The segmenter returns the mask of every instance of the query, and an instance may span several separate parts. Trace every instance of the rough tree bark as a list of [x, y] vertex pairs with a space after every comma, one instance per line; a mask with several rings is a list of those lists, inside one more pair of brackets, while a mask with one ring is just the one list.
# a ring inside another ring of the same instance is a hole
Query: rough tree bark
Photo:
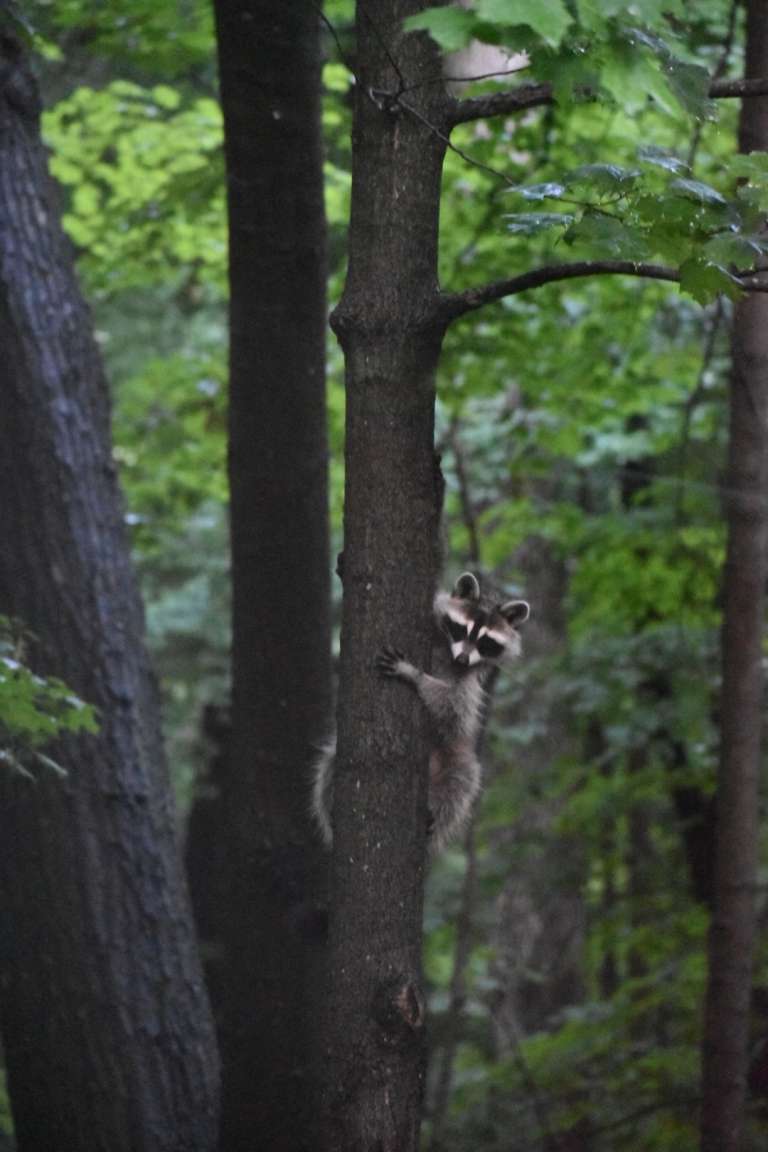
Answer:
[[203, 932], [223, 1063], [222, 1152], [316, 1148], [309, 1077], [324, 941], [315, 912], [326, 867], [325, 855], [309, 822], [310, 762], [330, 723], [330, 631], [325, 390], [325, 241], [320, 124], [319, 6], [302, 0], [216, 0], [215, 7], [228, 182], [230, 304], [230, 387], [229, 466], [233, 586], [232, 729], [222, 769], [216, 819], [188, 847], [188, 858], [207, 863], [192, 872], [195, 906], [207, 909]]
[[[763, 697], [762, 648], [766, 571], [766, 495], [768, 491], [768, 298], [754, 295], [742, 300], [736, 309], [732, 340], [733, 361], [730, 392], [730, 446], [724, 493], [728, 530], [724, 585], [724, 613], [722, 638], [721, 759], [718, 782], [714, 906], [709, 942], [709, 978], [706, 1001], [703, 1052], [702, 1149], [706, 1152], [733, 1152], [742, 1147], [745, 1104], [748, 1034], [754, 933], [758, 830], [758, 801]], [[749, 0], [747, 11], [746, 77], [768, 74], [768, 7], [759, 0]], [[762, 97], [743, 102], [738, 145], [743, 152], [768, 148], [768, 98]]]
[[0, 576], [0, 612], [18, 617], [34, 633], [29, 659], [42, 673], [61, 676], [99, 711], [99, 734], [62, 740], [53, 754], [69, 771], [66, 781], [42, 775], [36, 786], [0, 772], [0, 1018], [18, 1146], [24, 1152], [66, 1147], [67, 1152], [208, 1151], [215, 1148], [217, 1077], [214, 1039], [175, 842], [172, 806], [163, 757], [155, 690], [142, 643], [142, 613], [131, 566], [110, 443], [108, 394], [88, 315], [74, 276], [71, 254], [60, 228], [39, 134], [37, 97], [22, 50], [7, 28], [0, 27]]
[[440, 478], [433, 447], [434, 375], [444, 328], [437, 318], [437, 249], [440, 178], [444, 149], [444, 95], [440, 84], [418, 85], [399, 106], [391, 98], [427, 77], [440, 77], [440, 61], [426, 36], [403, 35], [402, 19], [426, 6], [416, 0], [383, 0], [358, 6], [349, 272], [344, 294], [332, 321], [346, 358], [347, 413], [344, 588], [334, 820], [330, 938], [331, 989], [326, 1019], [328, 1048], [323, 1147], [334, 1152], [407, 1152], [417, 1147], [424, 1053], [420, 947], [426, 816], [426, 745], [421, 705], [405, 685], [381, 681], [374, 669], [375, 656], [384, 644], [399, 646], [420, 667], [428, 666], [431, 630], [431, 602], [435, 587]]

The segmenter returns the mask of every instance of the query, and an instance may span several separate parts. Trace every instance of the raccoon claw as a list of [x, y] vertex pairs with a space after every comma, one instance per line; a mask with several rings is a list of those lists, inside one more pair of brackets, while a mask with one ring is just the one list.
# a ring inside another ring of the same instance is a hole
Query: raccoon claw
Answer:
[[398, 677], [398, 664], [405, 662], [405, 655], [398, 649], [387, 646], [382, 649], [376, 660], [376, 667], [380, 674], [390, 677]]

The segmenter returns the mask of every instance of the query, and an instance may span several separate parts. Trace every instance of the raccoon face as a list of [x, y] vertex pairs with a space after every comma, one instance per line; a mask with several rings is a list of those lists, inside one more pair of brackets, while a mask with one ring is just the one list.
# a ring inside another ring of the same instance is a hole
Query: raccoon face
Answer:
[[504, 659], [519, 656], [521, 648], [517, 627], [528, 618], [530, 610], [527, 602], [511, 600], [498, 604], [482, 600], [478, 581], [472, 573], [464, 573], [459, 578], [451, 595], [441, 594], [436, 601], [438, 621], [448, 640], [452, 661], [457, 668], [467, 670], [480, 664], [500, 664]]

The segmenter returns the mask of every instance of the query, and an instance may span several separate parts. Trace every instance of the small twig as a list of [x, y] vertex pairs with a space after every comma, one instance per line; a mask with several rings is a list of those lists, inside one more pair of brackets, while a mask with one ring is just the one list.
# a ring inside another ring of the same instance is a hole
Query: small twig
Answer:
[[555, 1133], [550, 1124], [548, 1103], [541, 1091], [523, 1051], [520, 1031], [516, 1024], [511, 1027], [511, 1038], [513, 1057], [516, 1064], [537, 1124], [540, 1130], [542, 1148], [548, 1149], [557, 1147]]
[[516, 68], [489, 72], [481, 74], [464, 76], [448, 76], [442, 72], [418, 81], [407, 86], [404, 90], [405, 94], [433, 85], [454, 83], [456, 84], [477, 82], [502, 77], [512, 76], [531, 67], [527, 63]]
[[[732, 0], [727, 29], [720, 56], [712, 77], [713, 84], [721, 79], [727, 70], [735, 34], [737, 11], [740, 5], [740, 0]], [[689, 170], [693, 170], [704, 127], [704, 119], [698, 119], [695, 125], [687, 160]]]
[[459, 437], [459, 418], [456, 414], [452, 419], [449, 435], [449, 439], [454, 459], [458, 483], [462, 517], [468, 536], [468, 553], [473, 565], [480, 566], [480, 548], [479, 535], [474, 505], [470, 491], [463, 451]]
[[309, 0], [311, 6], [317, 13], [322, 23], [328, 30], [335, 44], [341, 62], [345, 66], [352, 76], [356, 78], [355, 70], [350, 63], [344, 51], [336, 28], [332, 22], [327, 16], [323, 10], [321, 3], [316, 0]]
[[376, 23], [371, 16], [367, 3], [362, 0], [358, 0], [358, 10], [364, 15], [398, 79], [398, 85], [397, 92], [390, 94], [390, 101], [396, 102], [405, 89], [405, 79], [398, 63]]
[[517, 182], [505, 173], [476, 159], [462, 149], [452, 143], [448, 134], [432, 122], [417, 109], [400, 98], [396, 104], [428, 128], [430, 132], [443, 142], [449, 150], [453, 152], [468, 164], [480, 170], [488, 173], [505, 183], [508, 187], [513, 188], [517, 186]]

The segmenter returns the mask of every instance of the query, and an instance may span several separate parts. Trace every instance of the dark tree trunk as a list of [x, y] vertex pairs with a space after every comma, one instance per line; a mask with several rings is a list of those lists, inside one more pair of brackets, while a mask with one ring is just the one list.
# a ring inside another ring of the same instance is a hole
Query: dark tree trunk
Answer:
[[373, 663], [382, 645], [396, 645], [423, 668], [430, 655], [431, 605], [436, 577], [440, 476], [433, 449], [434, 376], [443, 333], [437, 318], [437, 245], [441, 166], [444, 152], [444, 96], [440, 85], [417, 83], [440, 75], [440, 62], [426, 36], [403, 35], [402, 19], [425, 6], [417, 0], [382, 0], [377, 5], [359, 4], [353, 143], [353, 184], [348, 281], [333, 323], [346, 357], [347, 412], [344, 587], [330, 942], [331, 990], [327, 1013], [328, 1053], [323, 1147], [334, 1152], [407, 1152], [417, 1147], [424, 1055], [424, 1009], [421, 985], [421, 915], [426, 822], [427, 749], [421, 704], [406, 685], [381, 681]]
[[176, 847], [171, 799], [163, 758], [155, 691], [142, 643], [142, 615], [129, 555], [111, 450], [107, 390], [85, 307], [74, 276], [70, 251], [61, 233], [39, 133], [36, 93], [19, 44], [0, 28], [0, 592], [0, 612], [20, 618], [36, 637], [29, 658], [41, 672], [60, 676], [99, 710], [99, 735], [61, 740], [54, 754], [70, 773], [65, 781], [42, 775], [36, 787], [0, 772], [0, 1018], [19, 1148], [24, 1152], [66, 1147], [67, 1152], [207, 1151], [215, 1147], [217, 1082], [215, 1047]]
[[320, 125], [319, 6], [302, 0], [215, 0], [228, 181], [230, 297], [230, 479], [233, 597], [233, 686], [232, 731], [219, 773], [218, 817], [207, 824], [207, 844], [191, 843], [192, 856], [209, 858], [209, 872], [195, 883], [195, 904], [204, 910], [209, 974], [223, 1060], [222, 1148], [225, 1152], [316, 1148], [309, 1076], [324, 944], [317, 911], [326, 859], [309, 820], [310, 762], [330, 723], [330, 631], [325, 392], [325, 242]]
[[[728, 538], [724, 580], [724, 613], [722, 643], [721, 760], [718, 783], [714, 907], [709, 943], [709, 972], [703, 1045], [702, 1148], [707, 1152], [733, 1152], [742, 1147], [754, 932], [758, 829], [758, 788], [760, 764], [763, 688], [761, 668], [766, 570], [766, 494], [768, 490], [766, 423], [768, 416], [768, 299], [757, 295], [743, 299], [736, 309], [733, 334], [733, 363], [730, 394], [730, 444], [725, 486]], [[746, 77], [756, 77], [768, 74], [768, 7], [760, 0], [748, 0], [747, 15]], [[768, 97], [742, 102], [739, 145], [744, 152], [768, 148]]]

